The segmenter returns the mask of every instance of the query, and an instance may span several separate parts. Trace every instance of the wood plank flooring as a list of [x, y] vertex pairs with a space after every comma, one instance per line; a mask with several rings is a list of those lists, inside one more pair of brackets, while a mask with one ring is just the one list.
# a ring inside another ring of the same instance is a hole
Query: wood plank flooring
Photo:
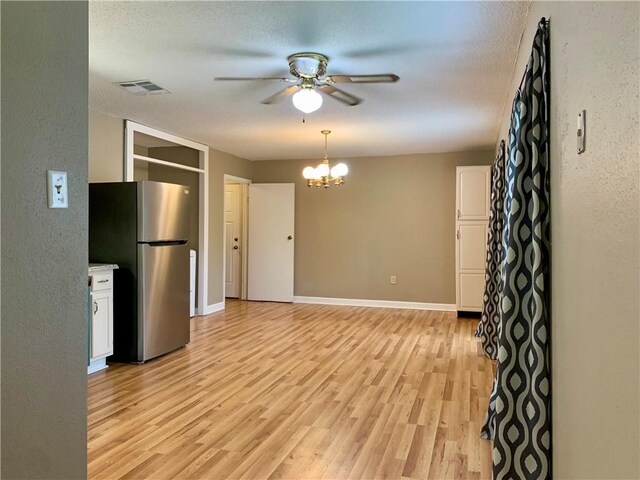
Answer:
[[425, 311], [228, 301], [226, 311], [192, 320], [192, 342], [183, 349], [140, 366], [118, 364], [89, 377], [88, 459], [90, 479], [481, 479], [491, 479], [491, 443], [479, 438], [494, 374], [492, 362], [484, 357], [473, 333], [478, 320], [456, 318], [453, 313]]

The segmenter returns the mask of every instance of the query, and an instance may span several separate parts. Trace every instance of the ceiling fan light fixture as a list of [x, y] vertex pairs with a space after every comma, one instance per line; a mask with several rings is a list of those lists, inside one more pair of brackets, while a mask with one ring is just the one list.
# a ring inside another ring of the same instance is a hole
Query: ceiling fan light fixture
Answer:
[[304, 113], [311, 113], [319, 109], [323, 102], [322, 96], [313, 89], [311, 88], [303, 88], [293, 95], [292, 100], [295, 107], [296, 108]]

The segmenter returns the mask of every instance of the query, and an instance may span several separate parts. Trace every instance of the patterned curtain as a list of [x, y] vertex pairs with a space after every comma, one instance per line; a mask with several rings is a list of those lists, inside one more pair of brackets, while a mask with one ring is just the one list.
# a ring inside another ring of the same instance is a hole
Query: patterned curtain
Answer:
[[481, 338], [483, 350], [486, 356], [494, 360], [497, 358], [498, 344], [499, 310], [498, 310], [501, 288], [502, 243], [505, 191], [505, 144], [502, 140], [492, 170], [491, 196], [490, 200], [491, 205], [488, 229], [488, 237], [485, 276], [485, 286], [481, 319], [474, 335]]
[[544, 17], [539, 24], [521, 87], [514, 99], [508, 158], [503, 240], [504, 256], [503, 260], [497, 371], [486, 421], [482, 433], [483, 438], [493, 438], [493, 476], [495, 480], [518, 479], [551, 479], [550, 318], [550, 253], [549, 172], [549, 70], [548, 27]]

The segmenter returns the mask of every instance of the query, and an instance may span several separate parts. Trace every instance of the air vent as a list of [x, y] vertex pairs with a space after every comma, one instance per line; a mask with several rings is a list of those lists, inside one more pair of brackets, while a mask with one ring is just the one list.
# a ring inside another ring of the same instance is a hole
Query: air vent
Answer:
[[136, 81], [117, 82], [116, 84], [130, 93], [137, 95], [148, 95], [167, 94], [171, 93], [171, 92], [148, 80], [140, 80]]

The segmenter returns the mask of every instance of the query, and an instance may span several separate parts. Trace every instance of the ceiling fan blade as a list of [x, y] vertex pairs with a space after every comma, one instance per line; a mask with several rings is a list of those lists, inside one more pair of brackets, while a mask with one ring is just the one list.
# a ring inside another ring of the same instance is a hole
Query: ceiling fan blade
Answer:
[[293, 83], [298, 81], [298, 79], [289, 78], [281, 77], [214, 77], [214, 81], [277, 81]]
[[302, 88], [298, 85], [293, 85], [287, 87], [283, 89], [271, 96], [261, 101], [262, 104], [273, 104], [283, 100], [285, 98], [292, 95]]
[[372, 75], [329, 75], [322, 80], [329, 83], [391, 83], [399, 81], [399, 76], [392, 74], [374, 74]]
[[360, 104], [362, 100], [342, 90], [337, 89], [331, 85], [325, 84], [321, 84], [316, 87], [322, 93], [346, 104], [350, 106], [354, 106]]

